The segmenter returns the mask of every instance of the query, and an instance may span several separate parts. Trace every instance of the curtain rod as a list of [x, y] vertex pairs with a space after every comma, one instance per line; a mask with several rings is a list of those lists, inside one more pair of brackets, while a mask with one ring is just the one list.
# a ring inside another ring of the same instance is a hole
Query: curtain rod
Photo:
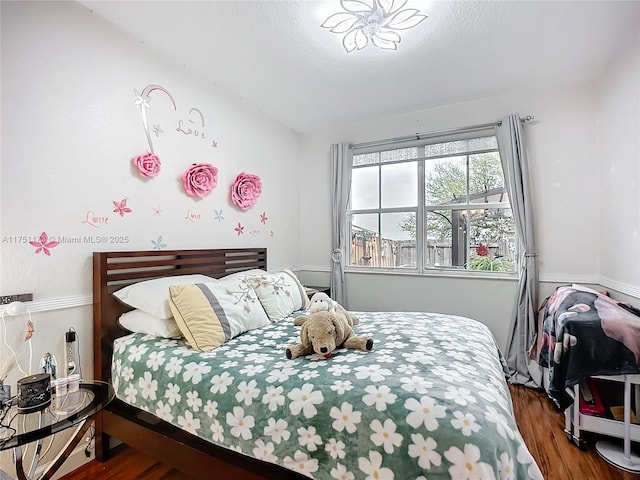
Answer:
[[[413, 135], [398, 137], [382, 140], [366, 142], [355, 144], [349, 144], [349, 148], [360, 148], [385, 145], [410, 140], [418, 140], [453, 133], [463, 133], [478, 130], [483, 130], [488, 128], [500, 126], [503, 121], [497, 121], [497, 122], [475, 125], [467, 127], [443, 130], [424, 133], [417, 133]], [[519, 120], [523, 123], [533, 120], [535, 117], [531, 115], [527, 115]]]

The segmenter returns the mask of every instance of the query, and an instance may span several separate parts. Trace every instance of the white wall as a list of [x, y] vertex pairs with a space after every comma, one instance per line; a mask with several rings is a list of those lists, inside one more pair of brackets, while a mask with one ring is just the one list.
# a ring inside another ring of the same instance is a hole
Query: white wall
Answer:
[[[151, 249], [160, 234], [168, 248], [264, 245], [271, 248], [270, 259], [275, 265], [297, 261], [298, 209], [281, 192], [285, 189], [297, 198], [297, 135], [253, 110], [190, 77], [188, 69], [166, 62], [80, 5], [66, 2], [10, 2], [2, 5], [2, 203], [3, 207], [2, 226], [2, 291], [33, 291], [37, 298], [90, 292], [88, 254], [97, 249]], [[131, 158], [149, 149], [133, 91], [154, 83], [167, 89], [176, 101], [177, 111], [173, 111], [169, 98], [159, 90], [151, 94], [150, 125], [158, 124], [163, 131], [158, 138], [152, 133], [155, 149], [164, 163], [160, 175], [152, 180], [142, 180], [131, 166]], [[190, 164], [208, 161], [219, 169], [219, 186], [205, 199], [195, 199], [182, 192], [181, 175]], [[244, 213], [231, 204], [228, 190], [238, 172], [255, 173], [263, 179], [263, 195], [255, 206]], [[57, 237], [80, 238], [80, 244], [62, 243], [47, 257], [21, 241], [23, 236], [37, 236], [43, 231]], [[191, 107], [196, 107], [205, 115], [207, 140], [182, 134], [175, 129], [181, 119], [187, 124]], [[113, 212], [113, 202], [126, 198], [133, 212], [122, 217]], [[95, 228], [85, 222], [88, 216], [108, 217], [108, 224]], [[83, 237], [107, 235], [107, 245], [88, 244]], [[234, 229], [239, 222], [246, 228], [240, 237]], [[225, 220], [217, 222], [213, 215], [221, 209]], [[198, 221], [187, 220], [188, 212], [201, 216]], [[259, 221], [262, 211], [269, 217], [266, 225]], [[109, 242], [110, 238], [129, 237], [121, 243]], [[66, 281], [51, 281], [66, 272]], [[210, 139], [217, 141], [218, 148], [212, 148]], [[252, 227], [260, 233], [250, 234]]]
[[[32, 292], [36, 301], [91, 295], [91, 253], [95, 250], [150, 250], [161, 235], [166, 249], [186, 248], [268, 246], [270, 267], [298, 264], [299, 209], [291, 199], [298, 197], [298, 136], [246, 106], [191, 77], [190, 72], [159, 57], [79, 4], [64, 2], [2, 2], [2, 88], [1, 251], [0, 294]], [[155, 83], [168, 90], [178, 106], [174, 112], [169, 97], [159, 90], [151, 94], [150, 125], [158, 124], [163, 131], [158, 138], [152, 133], [155, 150], [163, 162], [159, 176], [143, 181], [132, 167], [130, 158], [149, 150], [134, 91]], [[205, 199], [195, 199], [183, 193], [181, 174], [191, 163], [210, 162], [219, 169], [218, 186]], [[231, 204], [229, 191], [234, 178], [241, 171], [261, 176], [264, 192], [254, 207], [243, 212]], [[186, 127], [192, 106], [204, 113], [207, 141], [175, 130], [181, 119]], [[28, 243], [43, 232], [62, 241], [46, 255]], [[131, 211], [122, 217], [113, 211], [115, 202], [126, 198]], [[108, 218], [108, 222], [95, 227], [86, 222], [89, 217]], [[239, 222], [245, 229], [241, 236], [235, 229]], [[219, 148], [213, 148], [207, 139], [215, 140]], [[263, 211], [268, 218], [265, 224], [260, 221]], [[223, 220], [216, 220], [215, 214], [222, 211]]]
[[603, 77], [599, 91], [598, 146], [598, 173], [600, 192], [599, 229], [597, 233], [600, 243], [600, 273], [605, 283], [640, 286], [640, 30], [632, 33], [627, 42], [612, 61]]
[[[598, 211], [598, 175], [596, 151], [596, 104], [593, 84], [580, 84], [557, 89], [525, 92], [452, 105], [354, 124], [342, 125], [303, 137], [301, 158], [308, 178], [301, 196], [302, 218], [301, 255], [305, 263], [302, 269], [321, 271], [329, 269], [330, 229], [319, 230], [317, 225], [330, 225], [329, 144], [338, 141], [361, 142], [492, 122], [512, 113], [535, 116], [536, 120], [525, 125], [532, 182], [535, 221], [541, 279], [549, 281], [597, 282], [598, 275], [599, 239], [597, 233]], [[474, 317], [489, 325], [501, 346], [506, 345], [506, 332], [511, 316], [515, 292], [515, 281], [475, 280], [435, 277], [403, 277], [399, 275], [380, 275], [374, 278], [360, 274], [348, 273], [348, 308], [365, 310], [376, 309], [383, 303], [387, 310], [430, 309]]]
[[[269, 248], [269, 268], [299, 265], [299, 224], [298, 189], [298, 136], [212, 85], [202, 83], [186, 68], [170, 63], [75, 2], [1, 2], [1, 58], [2, 76], [0, 209], [0, 294], [34, 293], [33, 316], [36, 331], [33, 338], [34, 370], [43, 352], [51, 351], [62, 361], [64, 331], [73, 327], [78, 333], [84, 377], [92, 377], [91, 253], [95, 250], [151, 250], [160, 235], [167, 249], [261, 246]], [[167, 95], [160, 91], [151, 93], [150, 125], [158, 124], [163, 131], [159, 137], [152, 135], [155, 150], [163, 162], [160, 176], [144, 182], [131, 167], [131, 158], [149, 149], [134, 92], [151, 84], [163, 86], [177, 102], [175, 112]], [[199, 201], [183, 193], [180, 177], [191, 163], [210, 162], [219, 169], [218, 187], [207, 197]], [[229, 187], [240, 171], [260, 175], [264, 192], [254, 207], [243, 213], [229, 201]], [[204, 113], [207, 141], [175, 130], [181, 118], [186, 128], [192, 106]], [[27, 347], [23, 342], [26, 318], [6, 319], [10, 337], [19, 348], [23, 366], [27, 370]], [[26, 242], [42, 234], [67, 238], [46, 255]], [[113, 202], [126, 198], [132, 211], [122, 217], [113, 212]], [[86, 223], [87, 217], [108, 217], [108, 223], [95, 227]], [[12, 465], [11, 452], [2, 455], [0, 469]], [[106, 237], [108, 243], [91, 243], [88, 238]], [[8, 352], [0, 346], [0, 361], [5, 362]], [[245, 232], [240, 237], [234, 228], [241, 222]], [[189, 212], [201, 216], [197, 222], [187, 218]], [[222, 211], [223, 221], [215, 220], [216, 211]], [[259, 217], [264, 211], [269, 219], [264, 224]], [[219, 148], [213, 148], [208, 140], [215, 139]], [[21, 375], [15, 370], [12, 385]]]

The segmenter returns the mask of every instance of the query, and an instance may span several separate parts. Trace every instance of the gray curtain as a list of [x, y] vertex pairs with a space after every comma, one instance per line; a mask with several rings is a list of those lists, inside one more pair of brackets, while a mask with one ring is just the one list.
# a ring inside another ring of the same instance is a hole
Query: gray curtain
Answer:
[[536, 324], [539, 290], [538, 281], [537, 258], [534, 236], [533, 208], [531, 199], [530, 180], [525, 146], [523, 126], [518, 115], [511, 115], [502, 119], [500, 125], [496, 127], [497, 138], [507, 190], [510, 200], [517, 234], [524, 248], [519, 281], [517, 299], [509, 330], [506, 360], [511, 376], [510, 382], [537, 388], [542, 385], [542, 371], [536, 361], [529, 356], [529, 349], [536, 336], [537, 328]]
[[346, 293], [344, 267], [344, 263], [348, 257], [348, 250], [350, 243], [350, 234], [347, 230], [346, 214], [349, 201], [352, 169], [352, 152], [348, 144], [344, 143], [330, 145], [330, 164], [332, 211], [332, 218], [331, 239], [332, 243], [331, 260], [332, 260], [330, 285], [332, 298], [346, 308]]

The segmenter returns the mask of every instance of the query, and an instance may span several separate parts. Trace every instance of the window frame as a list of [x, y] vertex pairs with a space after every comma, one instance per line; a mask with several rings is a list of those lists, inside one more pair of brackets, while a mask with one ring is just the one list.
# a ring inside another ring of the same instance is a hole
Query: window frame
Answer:
[[[424, 229], [427, 212], [442, 210], [472, 210], [475, 205], [487, 206], [491, 209], [498, 208], [512, 209], [511, 201], [471, 204], [469, 196], [469, 171], [468, 164], [471, 156], [496, 152], [500, 155], [498, 147], [473, 149], [457, 154], [447, 154], [428, 156], [423, 152], [415, 158], [385, 161], [380, 159], [375, 163], [366, 163], [358, 165], [351, 164], [352, 171], [362, 168], [370, 168], [375, 165], [378, 170], [378, 208], [369, 208], [351, 209], [351, 194], [347, 208], [346, 227], [351, 236], [353, 229], [353, 219], [354, 215], [377, 214], [377, 234], [379, 246], [376, 253], [380, 264], [382, 259], [381, 248], [381, 233], [382, 215], [386, 213], [414, 213], [416, 222], [416, 267], [357, 265], [353, 263], [351, 242], [348, 247], [347, 256], [348, 260], [345, 264], [345, 271], [369, 273], [414, 274], [425, 276], [458, 276], [468, 278], [488, 277], [507, 278], [517, 278], [520, 265], [521, 244], [516, 230], [514, 233], [516, 252], [514, 259], [514, 270], [508, 272], [481, 270], [473, 270], [468, 267], [448, 266], [429, 266], [425, 264], [428, 239]], [[467, 199], [458, 207], [437, 208], [437, 206], [427, 205], [426, 192], [425, 165], [427, 161], [443, 158], [449, 158], [455, 156], [464, 156], [467, 163], [466, 180]], [[401, 163], [417, 163], [417, 205], [408, 207], [382, 207], [382, 166]], [[352, 153], [354, 157], [369, 153], [380, 153], [393, 150], [488, 137], [497, 138], [494, 126], [476, 129], [455, 131], [448, 133], [441, 133], [410, 140], [370, 143], [362, 147], [355, 146]], [[470, 236], [467, 235], [465, 248], [468, 253], [470, 249]]]

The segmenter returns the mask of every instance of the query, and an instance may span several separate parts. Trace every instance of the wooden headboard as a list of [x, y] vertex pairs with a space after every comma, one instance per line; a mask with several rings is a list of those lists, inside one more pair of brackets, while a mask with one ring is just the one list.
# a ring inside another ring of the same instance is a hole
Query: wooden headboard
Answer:
[[[240, 248], [233, 249], [97, 252], [93, 253], [94, 376], [96, 380], [111, 381], [111, 362], [114, 340], [128, 333], [118, 323], [119, 316], [132, 308], [123, 304], [111, 294], [124, 286], [144, 280], [162, 277], [191, 274], [202, 274], [217, 278], [233, 273], [256, 268], [267, 270], [267, 248]], [[98, 461], [105, 461], [110, 456], [110, 444], [109, 437], [113, 437], [184, 472], [194, 478], [210, 479], [213, 471], [221, 478], [233, 478], [237, 480], [300, 480], [308, 477], [278, 465], [249, 457], [199, 438], [172, 425], [137, 409], [116, 398], [95, 417], [95, 454]]]
[[266, 248], [241, 249], [231, 249], [178, 250], [144, 251], [94, 252], [93, 257], [94, 372], [94, 380], [111, 381], [111, 359], [113, 351], [113, 340], [128, 333], [118, 323], [119, 316], [130, 309], [111, 294], [122, 287], [141, 281], [161, 277], [194, 274], [202, 274], [217, 278], [236, 272], [257, 268], [267, 270], [267, 253]]

